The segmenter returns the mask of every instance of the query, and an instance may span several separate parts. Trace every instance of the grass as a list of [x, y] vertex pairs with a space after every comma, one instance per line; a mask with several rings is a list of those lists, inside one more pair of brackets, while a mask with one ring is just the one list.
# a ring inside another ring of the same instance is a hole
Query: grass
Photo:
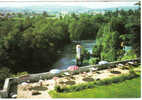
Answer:
[[89, 89], [85, 89], [81, 91], [75, 92], [61, 93], [54, 91], [50, 91], [49, 93], [52, 98], [140, 98], [141, 90], [140, 92], [141, 87], [140, 78], [139, 76], [138, 78], [136, 78], [129, 80], [124, 81], [120, 83], [114, 84], [114, 83], [110, 85], [98, 86], [94, 87], [96, 88]]
[[141, 75], [137, 74], [132, 70], [131, 69], [131, 73], [127, 74], [123, 74], [119, 76], [115, 76], [110, 78], [108, 78], [101, 80], [96, 81], [96, 80], [90, 82], [84, 83], [74, 85], [70, 86], [72, 85], [68, 86], [61, 86], [57, 85], [55, 89], [55, 91], [60, 92], [73, 92], [82, 90], [90, 88], [95, 88], [93, 87], [107, 85], [114, 83], [122, 82], [126, 80], [129, 80], [140, 76]]

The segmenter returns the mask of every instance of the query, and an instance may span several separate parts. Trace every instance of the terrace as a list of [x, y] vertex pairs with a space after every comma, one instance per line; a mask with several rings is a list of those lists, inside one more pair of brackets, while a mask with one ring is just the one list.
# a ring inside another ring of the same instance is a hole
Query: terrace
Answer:
[[[108, 64], [100, 65], [95, 65], [83, 67], [80, 67], [79, 70], [74, 71], [72, 72], [67, 70], [63, 70], [61, 73], [57, 74], [50, 74], [49, 72], [45, 73], [37, 74], [32, 74], [16, 78], [12, 79], [9, 79], [9, 83], [11, 83], [12, 84], [8, 85], [9, 87], [7, 90], [7, 96], [9, 96], [15, 98], [51, 98], [49, 94], [47, 93], [53, 90], [55, 90], [56, 86], [58, 86], [62, 88], [68, 88], [68, 86], [76, 86], [82, 84], [86, 84], [90, 82], [95, 82], [103, 80], [114, 77], [118, 77], [124, 75], [129, 75], [131, 72], [131, 66], [139, 66], [140, 64], [140, 59], [135, 59], [133, 60], [122, 61], [116, 62], [112, 62]], [[1, 95], [2, 96], [4, 97], [5, 96], [1, 94], [5, 92], [0, 91]], [[13, 86], [17, 87], [14, 90], [14, 88], [12, 89]], [[8, 84], [8, 81], [7, 82]], [[5, 83], [6, 85], [6, 82]]]

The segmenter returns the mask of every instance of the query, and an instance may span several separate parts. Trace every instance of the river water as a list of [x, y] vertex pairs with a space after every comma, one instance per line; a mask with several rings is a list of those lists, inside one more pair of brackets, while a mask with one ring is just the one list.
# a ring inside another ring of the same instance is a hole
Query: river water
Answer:
[[[60, 56], [59, 60], [56, 60], [58, 61], [54, 63], [53, 66], [54, 68], [61, 69], [66, 69], [71, 65], [75, 65], [76, 62], [75, 57], [76, 52], [75, 47], [76, 47], [76, 43], [71, 43], [73, 44], [70, 44], [64, 47], [64, 49], [61, 54], [61, 58]], [[82, 40], [80, 43], [81, 47], [82, 46], [91, 53], [92, 53], [92, 49], [95, 44], [95, 40]]]
[[[75, 47], [76, 49], [76, 43], [72, 43], [64, 47], [63, 51], [61, 52], [60, 57], [53, 65], [54, 68], [61, 69], [66, 69], [71, 65], [75, 65], [76, 63], [75, 57], [76, 51]], [[92, 53], [92, 49], [95, 44], [95, 40], [83, 40], [81, 41], [80, 42], [81, 47], [82, 46], [91, 53]], [[130, 46], [125, 46], [125, 51], [132, 49]]]

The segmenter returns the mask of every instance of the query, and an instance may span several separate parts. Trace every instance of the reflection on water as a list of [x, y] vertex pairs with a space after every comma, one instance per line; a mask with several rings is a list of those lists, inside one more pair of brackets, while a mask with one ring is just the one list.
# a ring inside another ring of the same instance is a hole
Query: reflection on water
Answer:
[[87, 49], [92, 55], [92, 49], [95, 44], [95, 41], [93, 40], [84, 40], [83, 42], [82, 40], [80, 44], [84, 47], [85, 47], [86, 51]]
[[[54, 68], [62, 69], [66, 69], [69, 68], [67, 67], [71, 65], [75, 65], [75, 60], [76, 62], [75, 57], [75, 51], [77, 50], [73, 49], [74, 48], [72, 47], [77, 45], [73, 43], [72, 44], [65, 46], [64, 51], [63, 51], [61, 56], [59, 60], [56, 62], [55, 63], [53, 66], [54, 66]], [[89, 51], [91, 53], [92, 53], [92, 49], [95, 44], [95, 41], [93, 40], [84, 40], [80, 42], [80, 46], [81, 44], [84, 48], [85, 46], [85, 49]]]

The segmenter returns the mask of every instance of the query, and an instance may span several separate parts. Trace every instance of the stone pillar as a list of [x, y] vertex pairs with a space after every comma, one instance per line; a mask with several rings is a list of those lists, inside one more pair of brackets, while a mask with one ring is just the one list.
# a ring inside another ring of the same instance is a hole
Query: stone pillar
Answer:
[[81, 46], [80, 45], [76, 45], [76, 53], [77, 59], [80, 59], [81, 55]]
[[81, 65], [81, 46], [80, 45], [76, 45], [76, 63], [77, 65]]

